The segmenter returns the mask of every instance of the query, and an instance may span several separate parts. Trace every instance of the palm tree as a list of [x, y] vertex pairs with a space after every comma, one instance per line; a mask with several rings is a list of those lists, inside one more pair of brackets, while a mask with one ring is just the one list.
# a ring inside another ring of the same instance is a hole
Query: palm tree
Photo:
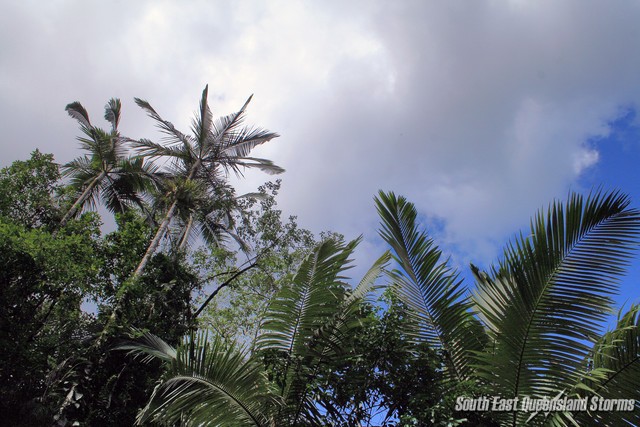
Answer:
[[447, 357], [447, 374], [450, 379], [470, 379], [487, 386], [493, 394], [508, 398], [552, 398], [556, 396], [608, 396], [635, 400], [636, 410], [629, 412], [601, 412], [594, 415], [578, 412], [530, 413], [519, 411], [493, 413], [501, 425], [574, 425], [582, 417], [589, 417], [589, 425], [637, 425], [640, 421], [640, 341], [639, 306], [634, 306], [622, 316], [617, 328], [601, 337], [603, 323], [611, 312], [618, 281], [631, 254], [637, 246], [640, 232], [640, 211], [629, 208], [628, 198], [616, 192], [606, 194], [598, 193], [586, 198], [573, 194], [565, 205], [553, 203], [546, 213], [541, 212], [532, 219], [530, 233], [518, 236], [506, 249], [502, 259], [487, 274], [472, 266], [477, 282], [475, 291], [471, 294], [441, 258], [440, 252], [426, 233], [417, 228], [415, 207], [401, 197], [381, 192], [376, 201], [382, 221], [381, 235], [391, 247], [399, 268], [390, 275], [398, 292], [422, 327], [414, 333], [417, 339], [441, 350]]
[[[357, 240], [345, 245], [329, 239], [316, 247], [301, 264], [290, 286], [283, 287], [271, 301], [254, 346], [248, 350], [215, 337], [211, 340], [206, 334], [191, 334], [177, 350], [147, 332], [134, 343], [123, 345], [118, 348], [145, 355], [148, 359], [157, 358], [165, 362], [167, 372], [138, 417], [139, 424], [149, 421], [169, 424], [180, 422], [186, 425], [251, 425], [258, 426], [318, 424], [321, 416], [313, 399], [313, 383], [324, 363], [331, 359], [358, 351], [342, 344], [344, 339], [356, 325], [357, 312], [360, 306], [376, 288], [374, 284], [390, 257], [386, 254], [375, 263], [354, 290], [348, 292], [341, 273], [349, 267], [349, 258], [357, 244]], [[269, 361], [270, 369], [265, 369], [265, 360]]]
[[[156, 252], [162, 240], [168, 231], [173, 220], [180, 210], [192, 210], [196, 208], [193, 204], [185, 206], [181, 201], [198, 199], [197, 195], [212, 196], [218, 188], [226, 185], [226, 180], [230, 172], [242, 177], [243, 168], [257, 168], [273, 175], [285, 171], [266, 159], [247, 157], [252, 149], [278, 136], [277, 134], [258, 128], [242, 127], [246, 108], [251, 99], [251, 96], [237, 113], [213, 120], [212, 113], [208, 105], [208, 85], [203, 92], [197, 117], [193, 120], [192, 129], [193, 135], [186, 135], [177, 130], [171, 123], [161, 118], [148, 102], [137, 98], [134, 100], [157, 124], [161, 131], [167, 135], [167, 144], [158, 144], [146, 139], [131, 141], [141, 155], [153, 158], [164, 158], [169, 160], [170, 190], [165, 193], [167, 208], [155, 234], [132, 277], [140, 277], [152, 255]], [[192, 221], [198, 219], [196, 215], [186, 215]]]
[[82, 148], [88, 153], [71, 161], [63, 166], [63, 176], [70, 178], [70, 187], [76, 192], [75, 201], [63, 217], [59, 224], [62, 228], [68, 221], [79, 213], [87, 205], [95, 206], [99, 198], [111, 212], [122, 212], [134, 203], [140, 205], [142, 201], [140, 192], [148, 190], [156, 173], [156, 168], [142, 159], [127, 157], [127, 148], [118, 131], [121, 107], [120, 99], [111, 99], [105, 106], [105, 118], [111, 125], [110, 131], [105, 131], [92, 125], [86, 110], [78, 101], [67, 105], [66, 110], [71, 117], [77, 120], [84, 135], [78, 138]]

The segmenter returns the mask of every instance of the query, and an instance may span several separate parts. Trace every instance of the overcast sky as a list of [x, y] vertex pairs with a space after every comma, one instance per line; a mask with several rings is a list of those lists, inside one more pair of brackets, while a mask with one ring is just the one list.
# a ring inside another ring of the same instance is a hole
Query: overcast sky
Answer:
[[[624, 148], [602, 147], [611, 141], [612, 123], [624, 116], [635, 122], [633, 113], [640, 102], [640, 1], [632, 1], [324, 1], [16, 1], [0, 0], [0, 113], [3, 135], [0, 141], [0, 167], [27, 156], [36, 148], [52, 153], [63, 163], [80, 154], [76, 143], [77, 125], [64, 111], [65, 104], [78, 100], [86, 106], [95, 124], [102, 124], [103, 105], [111, 96], [123, 99], [122, 134], [159, 140], [153, 125], [132, 101], [134, 96], [148, 100], [161, 115], [186, 132], [205, 84], [210, 84], [210, 102], [215, 114], [227, 114], [239, 108], [250, 94], [254, 94], [247, 120], [282, 135], [254, 154], [272, 159], [287, 170], [279, 202], [288, 214], [298, 214], [300, 224], [315, 231], [331, 229], [353, 237], [365, 233], [364, 252], [374, 254], [377, 219], [372, 199], [378, 189], [393, 190], [413, 200], [441, 243], [455, 249], [456, 259], [483, 264], [496, 256], [505, 239], [526, 224], [537, 208], [608, 175], [602, 156], [603, 148], [623, 159]], [[268, 177], [250, 174], [241, 189], [253, 189]]]

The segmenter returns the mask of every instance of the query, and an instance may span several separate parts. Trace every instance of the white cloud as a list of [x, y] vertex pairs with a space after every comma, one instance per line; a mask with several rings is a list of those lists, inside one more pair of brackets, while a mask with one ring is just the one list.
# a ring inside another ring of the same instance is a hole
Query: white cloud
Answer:
[[[249, 94], [256, 93], [247, 120], [281, 133], [282, 137], [257, 152], [286, 167], [281, 204], [307, 227], [339, 230], [353, 237], [363, 232], [372, 240], [377, 222], [372, 199], [378, 189], [396, 190], [416, 202], [422, 213], [445, 221], [439, 239], [458, 248], [462, 258], [491, 258], [499, 241], [525, 222], [538, 206], [563, 195], [582, 173], [599, 162], [597, 147], [587, 141], [608, 134], [608, 123], [621, 113], [621, 107], [637, 106], [640, 99], [640, 57], [634, 54], [640, 33], [640, 5], [636, 2], [601, 3], [576, 1], [498, 2], [291, 2], [282, 0], [267, 2], [147, 2], [98, 4], [75, 1], [40, 4], [0, 1], [6, 11], [0, 19], [0, 111], [6, 122], [0, 162], [4, 165], [38, 147], [66, 160], [77, 154], [74, 143], [75, 124], [64, 115], [64, 104], [79, 99], [99, 122], [103, 103], [112, 95], [124, 98], [123, 130], [134, 137], [155, 136], [151, 124], [130, 100], [135, 96], [146, 98], [165, 117], [186, 131], [205, 83], [210, 83], [210, 99], [216, 113], [225, 114], [240, 106]], [[266, 177], [250, 174], [243, 187], [254, 187]]]

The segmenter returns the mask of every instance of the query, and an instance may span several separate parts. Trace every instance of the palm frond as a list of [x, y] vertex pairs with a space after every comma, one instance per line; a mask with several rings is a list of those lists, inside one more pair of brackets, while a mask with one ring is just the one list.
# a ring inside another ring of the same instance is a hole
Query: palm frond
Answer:
[[117, 175], [127, 180], [129, 186], [135, 193], [142, 193], [152, 191], [158, 188], [165, 175], [160, 170], [159, 166], [151, 162], [146, 161], [141, 157], [128, 157], [119, 159], [116, 170]]
[[236, 197], [238, 200], [243, 199], [254, 199], [260, 201], [264, 201], [268, 200], [268, 197], [266, 193], [258, 192], [249, 192]]
[[385, 193], [381, 191], [376, 199], [377, 210], [382, 220], [380, 235], [392, 248], [393, 257], [401, 270], [393, 270], [390, 274], [399, 296], [409, 308], [419, 328], [414, 334], [414, 339], [427, 343], [434, 348], [442, 350], [446, 357], [449, 376], [460, 380], [468, 378], [471, 374], [471, 353], [482, 349], [486, 340], [484, 334], [470, 311], [470, 302], [465, 295], [467, 291], [458, 278], [458, 274], [448, 267], [439, 250], [425, 232], [419, 230], [416, 223], [417, 214], [414, 206], [403, 197], [397, 197], [392, 193]]
[[640, 212], [628, 208], [629, 200], [617, 192], [606, 194], [598, 192], [584, 200], [581, 196], [573, 194], [564, 206], [559, 203], [552, 204], [546, 213], [541, 212], [532, 220], [530, 234], [527, 238], [521, 235], [507, 247], [503, 261], [488, 274], [478, 275], [477, 291], [473, 298], [480, 316], [488, 328], [491, 342], [490, 350], [479, 356], [478, 375], [490, 382], [500, 394], [507, 396], [548, 396], [569, 389], [581, 379], [582, 365], [591, 348], [584, 342], [596, 340], [605, 319], [612, 309], [612, 297], [615, 293], [620, 276], [638, 242], [640, 230]]
[[140, 140], [126, 139], [139, 154], [139, 155], [153, 158], [165, 156], [173, 158], [181, 159], [188, 162], [191, 158], [191, 153], [182, 146], [170, 145], [165, 145], [159, 144], [147, 139], [138, 139]]
[[113, 133], [117, 132], [118, 124], [119, 126], [121, 107], [121, 101], [116, 98], [111, 98], [105, 106], [105, 113], [104, 117], [112, 126], [112, 131]]
[[237, 112], [226, 116], [221, 117], [212, 123], [212, 129], [207, 140], [208, 152], [215, 151], [220, 151], [220, 149], [224, 147], [224, 141], [228, 138], [230, 134], [233, 134], [238, 127], [241, 126], [244, 119], [246, 109], [253, 96], [252, 94], [243, 105], [241, 109]]
[[206, 333], [198, 333], [186, 338], [176, 351], [170, 348], [161, 340], [146, 333], [141, 345], [130, 344], [118, 347], [164, 360], [167, 370], [160, 383], [155, 389], [148, 404], [142, 409], [137, 419], [138, 423], [154, 422], [171, 425], [177, 423], [188, 426], [215, 426], [219, 425], [240, 426], [268, 426], [269, 411], [279, 404], [271, 390], [260, 361], [249, 357], [247, 353], [233, 344], [226, 343], [219, 336], [210, 340]]
[[199, 153], [200, 158], [204, 155], [203, 151], [206, 147], [206, 141], [210, 134], [213, 121], [212, 113], [208, 105], [208, 84], [203, 91], [200, 103], [199, 113], [193, 120], [192, 128]]
[[256, 344], [258, 354], [276, 354], [280, 362], [277, 381], [280, 387], [280, 394], [287, 405], [278, 413], [278, 419], [289, 425], [311, 424], [316, 426], [321, 415], [310, 388], [322, 365], [331, 357], [341, 357], [353, 350], [344, 346], [344, 338], [354, 326], [353, 319], [362, 301], [375, 287], [374, 282], [387, 260], [386, 255], [379, 259], [354, 291], [349, 294], [341, 273], [349, 267], [349, 257], [360, 240], [356, 239], [346, 245], [332, 240], [323, 241], [302, 262], [290, 286], [282, 288], [271, 301], [267, 309]]
[[332, 240], [328, 240], [321, 243], [307, 256], [298, 269], [291, 285], [282, 288], [269, 304], [262, 326], [263, 332], [257, 341], [257, 348], [264, 350], [271, 349], [283, 351], [288, 357], [305, 354], [307, 344], [313, 337], [317, 329], [333, 317], [341, 300], [338, 295], [339, 289], [335, 286], [340, 284], [342, 279], [341, 273], [348, 268], [349, 257], [357, 244], [357, 240], [343, 246]]
[[346, 294], [336, 309], [332, 317], [317, 329], [314, 341], [310, 345], [311, 350], [322, 359], [329, 356], [339, 358], [353, 350], [344, 346], [345, 341], [355, 329], [363, 326], [357, 314], [364, 302], [372, 303], [371, 299], [375, 291], [381, 287], [376, 282], [391, 259], [391, 254], [387, 252], [378, 258], [365, 274], [356, 287]]
[[201, 221], [201, 235], [207, 244], [214, 246], [220, 246], [225, 245], [229, 237], [236, 243], [241, 251], [246, 253], [251, 250], [250, 246], [237, 234], [232, 229], [231, 224], [222, 222], [218, 220], [219, 218], [216, 212], [210, 212], [209, 214], [205, 215]]
[[172, 123], [163, 119], [153, 108], [148, 102], [139, 98], [133, 98], [137, 105], [147, 112], [147, 115], [155, 121], [160, 130], [171, 138], [170, 141], [175, 144], [179, 143], [183, 144], [183, 148], [186, 149], [191, 146], [191, 139], [176, 129]]
[[122, 177], [117, 177], [107, 176], [101, 184], [100, 198], [110, 212], [121, 213], [125, 212], [129, 207], [132, 201], [137, 198], [137, 194], [134, 192], [126, 179]]
[[259, 158], [247, 157], [235, 159], [226, 159], [221, 165], [227, 169], [234, 171], [237, 175], [242, 176], [242, 170], [238, 167], [249, 168], [255, 168], [271, 175], [280, 174], [284, 172], [284, 169], [274, 164], [271, 160]]
[[255, 147], [280, 136], [276, 133], [270, 132], [266, 130], [258, 128], [250, 129], [245, 128], [241, 131], [230, 135], [223, 143], [221, 149], [221, 154], [230, 157], [246, 157]]
[[[77, 177], [84, 177], [92, 175], [94, 171], [91, 159], [86, 155], [74, 159], [61, 167], [62, 176], [68, 178], [70, 177], [76, 181]], [[84, 183], [86, 178], [80, 181], [80, 185]]]
[[[575, 391], [588, 396], [591, 402], [595, 399], [614, 399], [627, 401], [627, 410], [621, 411], [593, 411], [588, 414], [584, 413], [575, 414], [576, 420], [593, 425], [640, 425], [640, 390], [638, 383], [640, 376], [640, 305], [634, 305], [624, 314], [620, 313], [616, 327], [602, 336], [596, 343], [587, 358], [586, 368], [589, 373], [596, 373], [596, 375], [589, 375], [589, 379], [575, 387]], [[585, 393], [584, 389], [593, 391]]]
[[103, 169], [107, 168], [119, 158], [126, 155], [126, 147], [123, 143], [123, 139], [117, 133], [107, 132], [102, 129], [95, 127], [88, 128], [90, 129], [80, 128], [89, 138], [81, 137], [76, 138], [80, 143], [81, 148], [89, 154], [96, 162], [96, 166]]
[[65, 111], [73, 118], [78, 122], [83, 130], [89, 130], [93, 127], [91, 124], [88, 113], [81, 103], [76, 101], [69, 104], [65, 107]]
[[176, 349], [160, 338], [150, 333], [136, 329], [132, 329], [131, 334], [132, 339], [124, 342], [113, 348], [113, 350], [127, 350], [132, 356], [141, 357], [143, 361], [148, 362], [154, 359], [159, 359], [164, 362], [170, 362], [176, 358]]

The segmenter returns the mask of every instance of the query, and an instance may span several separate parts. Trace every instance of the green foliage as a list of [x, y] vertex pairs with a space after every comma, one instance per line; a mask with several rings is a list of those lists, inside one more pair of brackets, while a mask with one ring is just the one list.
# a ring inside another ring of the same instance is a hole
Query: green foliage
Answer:
[[394, 257], [401, 270], [394, 270], [390, 275], [393, 284], [400, 291], [404, 301], [413, 311], [418, 326], [414, 332], [416, 338], [434, 348], [441, 350], [445, 356], [448, 379], [459, 381], [468, 380], [471, 370], [470, 352], [480, 350], [486, 342], [486, 336], [479, 323], [470, 313], [471, 303], [465, 296], [466, 289], [456, 273], [449, 268], [440, 251], [426, 234], [418, 231], [416, 221], [417, 213], [413, 205], [391, 193], [387, 194], [381, 192], [376, 200], [378, 211], [382, 219], [382, 229], [380, 234], [393, 250]]
[[374, 284], [388, 258], [383, 256], [354, 290], [349, 291], [341, 273], [347, 268], [357, 241], [346, 244], [330, 240], [321, 243], [304, 259], [290, 283], [279, 290], [270, 301], [253, 352], [241, 351], [218, 335], [210, 342], [203, 335], [192, 336], [176, 351], [151, 335], [145, 335], [141, 343], [123, 347], [163, 360], [168, 370], [149, 404], [141, 414], [140, 420], [150, 419], [163, 423], [181, 422], [187, 425], [274, 425], [290, 425], [319, 424], [322, 419], [314, 400], [320, 391], [320, 374], [331, 359], [339, 359], [353, 354], [357, 349], [346, 345], [354, 330], [361, 324], [359, 320], [360, 307], [374, 288]]
[[[103, 351], [118, 343], [131, 326], [147, 330], [151, 329], [173, 345], [177, 344], [183, 335], [188, 332], [191, 321], [190, 295], [197, 283], [195, 277], [181, 260], [158, 254], [152, 259], [144, 276], [129, 289], [126, 303], [121, 306], [116, 328], [110, 331], [104, 348], [89, 347], [87, 351], [91, 376], [79, 382], [78, 389], [86, 396], [80, 411], [68, 413], [69, 419], [83, 420], [90, 425], [107, 425], [132, 424], [139, 410], [148, 400], [155, 382], [163, 374], [159, 363], [144, 364], [128, 358], [122, 353], [108, 351], [103, 355]], [[98, 324], [103, 325], [113, 308], [112, 299], [108, 299], [100, 305]], [[120, 240], [117, 232], [110, 235], [116, 241]], [[124, 226], [124, 234], [131, 232], [131, 228]], [[114, 282], [114, 290], [117, 294], [118, 282]]]
[[114, 296], [118, 292], [116, 288], [130, 276], [144, 252], [152, 231], [148, 221], [136, 211], [131, 210], [121, 214], [115, 214], [117, 230], [107, 234], [104, 238], [102, 248], [102, 255], [105, 260], [105, 264], [101, 274], [107, 286], [103, 286], [101, 298], [106, 299]]
[[74, 224], [76, 233], [54, 239], [49, 232], [39, 229], [30, 229], [0, 220], [0, 263], [3, 267], [0, 273], [0, 344], [4, 350], [0, 366], [0, 404], [5, 414], [14, 414], [16, 418], [2, 420], [8, 424], [41, 424], [54, 410], [57, 401], [65, 397], [56, 394], [68, 378], [64, 375], [54, 375], [55, 368], [81, 350], [82, 340], [86, 338], [91, 320], [79, 309], [84, 297], [92, 291], [100, 261], [95, 255], [95, 237], [98, 225], [95, 217], [85, 217], [83, 222]]
[[406, 315], [405, 308], [388, 289], [384, 295], [385, 311], [381, 307], [363, 306], [361, 310], [362, 323], [355, 331], [350, 338], [349, 346], [358, 350], [346, 358], [329, 362], [320, 375], [321, 387], [317, 400], [327, 410], [326, 419], [336, 425], [352, 426], [374, 423], [382, 419], [386, 422], [400, 416], [405, 419], [418, 415], [423, 411], [432, 410], [440, 399], [442, 392], [440, 385], [442, 374], [439, 370], [441, 363], [439, 356], [426, 346], [415, 346], [403, 332], [411, 328], [406, 324], [412, 319]]
[[[404, 302], [410, 307], [418, 325], [416, 337], [419, 342], [433, 343], [447, 355], [447, 368], [490, 389], [492, 394], [510, 398], [519, 397], [591, 396], [596, 393], [618, 395], [617, 389], [626, 393], [625, 398], [638, 401], [640, 386], [635, 372], [640, 355], [637, 344], [638, 328], [634, 310], [624, 317], [617, 329], [600, 338], [599, 332], [612, 309], [611, 297], [617, 289], [616, 285], [633, 250], [637, 247], [640, 230], [640, 212], [629, 208], [629, 199], [615, 192], [607, 194], [597, 193], [586, 199], [573, 194], [566, 204], [553, 203], [546, 213], [540, 213], [532, 220], [530, 234], [520, 236], [507, 247], [503, 259], [487, 274], [472, 266], [477, 279], [477, 288], [472, 298], [440, 259], [439, 251], [417, 225], [415, 208], [404, 199], [382, 193], [377, 201], [383, 221], [382, 235], [392, 248], [401, 270], [391, 275]], [[527, 422], [537, 425], [571, 425], [574, 417], [571, 413], [556, 413], [551, 415], [515, 412], [497, 412], [491, 415], [503, 425], [520, 425]], [[599, 414], [607, 425], [620, 416], [630, 423], [637, 422], [637, 414], [620, 412], [615, 415]]]
[[177, 350], [150, 334], [143, 335], [138, 343], [120, 346], [121, 349], [144, 353], [164, 361], [167, 368], [160, 386], [156, 388], [149, 402], [139, 415], [138, 422], [154, 421], [170, 425], [176, 423], [187, 426], [205, 426], [226, 425], [231, 426], [268, 425], [269, 408], [276, 406], [277, 402], [268, 382], [261, 363], [257, 359], [248, 357], [246, 351], [224, 341], [220, 337], [210, 340], [204, 332], [188, 336]]
[[54, 163], [52, 154], [44, 154], [37, 150], [31, 154], [31, 159], [24, 161], [16, 161], [10, 166], [0, 170], [0, 216], [6, 221], [10, 221], [31, 228], [50, 226], [57, 221], [58, 211], [52, 197], [59, 188], [57, 182], [60, 177], [58, 166]]
[[[93, 346], [94, 339], [110, 312], [114, 298], [144, 252], [151, 230], [141, 215], [131, 211], [117, 217], [118, 229], [103, 238], [100, 233], [100, 217], [95, 213], [86, 213], [58, 228], [57, 193], [66, 194], [57, 182], [57, 167], [50, 156], [35, 152], [28, 162], [17, 162], [2, 171], [2, 210], [0, 214], [0, 302], [0, 343], [4, 351], [0, 363], [0, 412], [12, 415], [3, 419], [3, 425], [64, 425], [79, 421], [94, 425], [111, 425], [132, 423], [140, 407], [147, 401], [154, 383], [161, 374], [160, 365], [141, 365], [116, 354], [103, 354], [104, 348]], [[174, 344], [186, 333], [191, 322], [191, 294], [198, 282], [182, 260], [162, 255], [152, 259], [149, 270], [123, 308], [120, 327], [138, 326], [152, 329]], [[82, 312], [81, 304], [92, 300], [96, 314]], [[17, 203], [24, 203], [25, 211], [21, 212]], [[110, 334], [109, 342], [118, 338]]]
[[636, 304], [631, 306], [627, 312], [620, 312], [616, 326], [598, 339], [586, 359], [587, 368], [590, 377], [573, 389], [579, 389], [583, 385], [594, 391], [590, 395], [590, 397], [598, 396], [603, 399], [636, 399], [635, 410], [631, 413], [593, 411], [590, 415], [591, 419], [587, 419], [586, 414], [580, 413], [575, 417], [578, 422], [602, 425], [610, 424], [615, 425], [622, 425], [631, 421], [637, 425], [640, 424], [640, 414], [638, 407], [640, 368], [640, 305]]
[[[83, 155], [64, 166], [65, 186], [51, 154], [36, 152], [0, 171], [0, 408], [5, 425], [130, 425], [135, 422], [194, 425], [367, 425], [376, 422], [405, 426], [440, 425], [640, 425], [640, 308], [636, 304], [620, 314], [616, 327], [602, 335], [619, 279], [640, 239], [640, 215], [620, 193], [597, 193], [587, 198], [572, 194], [567, 204], [555, 203], [532, 219], [530, 231], [514, 239], [496, 265], [485, 272], [471, 266], [477, 282], [474, 290], [466, 286], [427, 234], [419, 229], [415, 207], [404, 198], [381, 192], [376, 202], [382, 221], [381, 235], [391, 248], [353, 288], [344, 275], [358, 240], [346, 243], [340, 235], [324, 232], [318, 240], [309, 231], [299, 228], [295, 217], [284, 218], [275, 201], [281, 182], [267, 183], [254, 193], [239, 197], [228, 183], [229, 173], [241, 176], [246, 166], [272, 173], [283, 172], [269, 160], [247, 157], [252, 149], [278, 134], [242, 125], [249, 99], [237, 113], [213, 120], [205, 88], [190, 136], [180, 133], [145, 101], [135, 99], [168, 137], [164, 144], [122, 137], [118, 130], [121, 102], [112, 98], [104, 108], [109, 131], [92, 126], [85, 108], [75, 101], [66, 110], [80, 124]], [[552, 413], [548, 414], [455, 412], [455, 398], [461, 396], [546, 397], [560, 395], [636, 400], [635, 412]], [[116, 230], [103, 236], [99, 214], [81, 211], [100, 202], [116, 214]], [[376, 283], [391, 255], [395, 269], [386, 272], [391, 284], [377, 303], [373, 298], [379, 288]], [[132, 329], [137, 341], [119, 346], [147, 356], [143, 361], [111, 350]], [[151, 161], [158, 158], [169, 161], [163, 171]], [[133, 158], [128, 151], [127, 142], [137, 150]], [[210, 332], [193, 332], [200, 326]]]
[[[217, 289], [237, 273], [240, 268], [251, 267], [233, 280], [226, 286], [210, 301], [200, 317], [200, 325], [211, 329], [229, 339], [235, 339], [249, 343], [253, 341], [258, 330], [260, 321], [264, 315], [268, 302], [283, 285], [291, 281], [297, 268], [305, 257], [317, 243], [311, 232], [298, 227], [295, 216], [283, 221], [281, 210], [277, 209], [276, 196], [280, 188], [280, 181], [269, 182], [259, 188], [259, 192], [240, 199], [239, 215], [233, 220], [236, 224], [236, 235], [251, 249], [251, 253], [243, 253], [220, 247], [199, 249], [195, 254], [194, 261], [206, 285], [205, 290]], [[242, 255], [250, 256], [249, 261], [243, 264]], [[208, 291], [201, 297], [201, 301], [212, 292]]]

